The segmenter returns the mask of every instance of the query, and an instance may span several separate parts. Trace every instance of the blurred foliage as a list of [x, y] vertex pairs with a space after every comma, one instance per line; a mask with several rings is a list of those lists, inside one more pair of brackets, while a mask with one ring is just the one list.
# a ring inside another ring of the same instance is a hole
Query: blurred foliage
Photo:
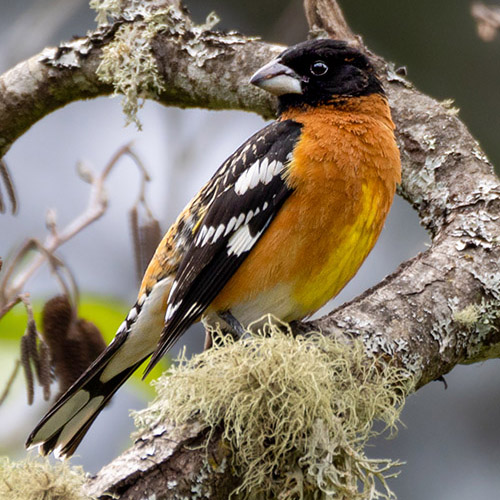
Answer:
[[[81, 298], [78, 309], [78, 316], [94, 323], [100, 330], [107, 344], [113, 339], [118, 327], [126, 316], [128, 309], [128, 305], [113, 298], [90, 295], [86, 295]], [[10, 375], [14, 360], [19, 354], [19, 342], [26, 328], [27, 318], [24, 308], [21, 303], [8, 313], [0, 322], [0, 393], [3, 389], [3, 385]], [[134, 374], [131, 378], [137, 388], [154, 396], [155, 392], [148, 382], [142, 381], [142, 375], [147, 363], [146, 361]], [[148, 380], [156, 378], [168, 367], [168, 363], [164, 361], [154, 368]], [[40, 329], [40, 320], [43, 303], [38, 301], [33, 304], [35, 321]]]

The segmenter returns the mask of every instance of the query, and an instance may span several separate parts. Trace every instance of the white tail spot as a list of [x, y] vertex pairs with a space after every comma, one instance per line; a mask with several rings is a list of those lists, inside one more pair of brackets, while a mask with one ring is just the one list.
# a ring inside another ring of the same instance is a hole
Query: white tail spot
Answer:
[[65, 454], [61, 454], [61, 450], [87, 422], [101, 406], [104, 396], [99, 396], [92, 399], [65, 425], [59, 437], [53, 454], [59, 459], [65, 458]]

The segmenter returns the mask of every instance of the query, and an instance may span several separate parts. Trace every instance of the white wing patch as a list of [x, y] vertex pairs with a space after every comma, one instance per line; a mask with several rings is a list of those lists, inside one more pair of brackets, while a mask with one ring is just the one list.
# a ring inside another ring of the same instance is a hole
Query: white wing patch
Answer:
[[127, 330], [127, 322], [126, 320], [121, 323], [121, 324], [118, 328], [116, 334], [124, 332]]
[[243, 253], [249, 251], [255, 244], [263, 232], [263, 230], [259, 231], [256, 235], [253, 236], [251, 235], [249, 226], [246, 224], [237, 230], [231, 237], [228, 242], [227, 249], [227, 255], [229, 256], [234, 255], [239, 256]]
[[[260, 213], [270, 207], [267, 201], [263, 203], [262, 210], [259, 206], [254, 210], [250, 210], [246, 213], [241, 213], [238, 217], [234, 216], [230, 219], [226, 225], [221, 223], [216, 229], [214, 226], [202, 226], [195, 242], [196, 245], [202, 247], [208, 243], [215, 243], [221, 237], [225, 237], [233, 231], [233, 234], [228, 241], [227, 250], [229, 255], [235, 254], [238, 256], [243, 252], [249, 250], [262, 233], [262, 230], [254, 237], [251, 236], [248, 225], [251, 220]], [[168, 321], [175, 312], [174, 305], [169, 305], [167, 310], [166, 319]], [[244, 239], [248, 242], [249, 247], [238, 251]], [[175, 281], [169, 296], [172, 297], [173, 291], [177, 285]], [[250, 239], [252, 242], [250, 245]]]
[[136, 307], [134, 306], [129, 312], [127, 318], [125, 319], [129, 322], [133, 321], [137, 318], [138, 314], [138, 311]]
[[220, 236], [224, 233], [225, 227], [225, 225], [221, 223], [217, 228], [213, 237], [212, 243], [216, 242]]
[[227, 236], [232, 231], [236, 231], [244, 222], [246, 223], [261, 211], [258, 207], [255, 212], [251, 210], [246, 214], [242, 213], [237, 217], [233, 216], [226, 225], [222, 223], [215, 228], [214, 226], [202, 226], [195, 242], [196, 246], [202, 247], [209, 243], [214, 243], [222, 236]]
[[262, 161], [256, 161], [247, 169], [242, 173], [235, 183], [234, 188], [235, 193], [239, 195], [244, 195], [247, 191], [255, 188], [260, 183], [266, 185], [270, 183], [273, 178], [281, 172], [284, 166], [283, 163], [276, 160], [269, 162], [267, 158], [263, 158]]
[[180, 300], [175, 304], [170, 304], [168, 305], [165, 317], [165, 321], [169, 321], [182, 303], [182, 300]]
[[226, 226], [226, 228], [223, 236], [227, 236], [233, 229], [237, 229], [236, 225], [237, 221], [238, 220], [236, 216], [233, 216], [229, 221]]
[[209, 226], [211, 227], [207, 228], [206, 234], [205, 234], [200, 246], [204, 246], [210, 239], [214, 234], [215, 233], [215, 229], [213, 226]]

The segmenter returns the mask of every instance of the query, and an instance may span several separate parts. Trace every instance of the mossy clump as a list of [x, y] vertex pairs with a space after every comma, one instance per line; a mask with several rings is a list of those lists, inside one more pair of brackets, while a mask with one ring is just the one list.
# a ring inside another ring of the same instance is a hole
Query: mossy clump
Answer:
[[360, 500], [393, 497], [385, 478], [395, 474], [394, 467], [400, 464], [389, 460], [368, 458], [363, 450], [368, 440], [383, 430], [373, 430], [374, 421], [380, 421], [384, 430], [394, 430], [405, 398], [412, 387], [412, 377], [406, 372], [379, 359], [368, 359], [361, 342], [341, 343], [317, 333], [306, 337], [293, 337], [290, 331], [269, 320], [260, 331], [236, 342], [228, 338], [219, 345], [190, 360], [181, 357], [179, 366], [155, 382], [158, 396], [148, 409], [134, 413], [137, 428], [149, 429], [164, 418], [181, 424], [195, 417], [204, 421], [213, 429], [223, 424], [225, 440], [231, 448], [235, 467], [242, 477], [242, 483], [235, 494], [250, 498], [299, 498]]
[[5, 457], [0, 457], [0, 499], [6, 500], [90, 500], [90, 498], [82, 493], [82, 487], [85, 481], [83, 469], [76, 467], [71, 467], [65, 463], [51, 464], [48, 459], [41, 459], [37, 460], [30, 458], [20, 461], [12, 461]]
[[[204, 24], [194, 25], [182, 10], [173, 5], [164, 8], [158, 5], [138, 0], [91, 0], [90, 6], [97, 12], [97, 20], [100, 25], [118, 20], [124, 21], [114, 35], [113, 40], [103, 46], [101, 61], [96, 73], [101, 81], [112, 86], [116, 95], [122, 94], [122, 106], [126, 119], [126, 124], [133, 123], [141, 130], [141, 124], [137, 116], [138, 111], [143, 105], [146, 99], [157, 99], [166, 88], [165, 81], [160, 73], [152, 47], [153, 40], [160, 33], [168, 33], [173, 40], [182, 41], [182, 48], [201, 65], [206, 59], [218, 55], [221, 51], [213, 48], [209, 51], [202, 40], [205, 33], [211, 30], [218, 22], [218, 17], [213, 13], [209, 14]], [[241, 37], [233, 35], [233, 43], [237, 40], [242, 43]]]
[[143, 105], [146, 98], [156, 98], [164, 89], [164, 82], [159, 73], [155, 58], [151, 51], [151, 41], [160, 27], [154, 22], [155, 18], [160, 18], [168, 14], [158, 11], [145, 21], [144, 25], [131, 23], [123, 24], [117, 31], [112, 42], [103, 47], [101, 62], [97, 70], [98, 77], [104, 82], [113, 86], [115, 95], [123, 94], [122, 105], [123, 111], [126, 117], [126, 124], [134, 123], [141, 130], [141, 124], [137, 116], [138, 111]]
[[473, 328], [480, 318], [480, 307], [475, 304], [470, 304], [463, 309], [453, 312], [453, 320], [468, 328]]

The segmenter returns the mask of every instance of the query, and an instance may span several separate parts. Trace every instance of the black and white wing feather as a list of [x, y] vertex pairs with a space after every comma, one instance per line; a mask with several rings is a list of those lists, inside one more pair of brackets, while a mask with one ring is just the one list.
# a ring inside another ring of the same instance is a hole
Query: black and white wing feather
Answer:
[[233, 275], [270, 224], [293, 190], [285, 183], [284, 174], [301, 132], [301, 125], [291, 120], [272, 123], [253, 136], [236, 151], [220, 168], [204, 188], [194, 205], [202, 208], [204, 212], [194, 229], [192, 237], [181, 261], [169, 297], [164, 329], [157, 349], [153, 355], [146, 371], [145, 376], [161, 357], [193, 322], [197, 320]]

